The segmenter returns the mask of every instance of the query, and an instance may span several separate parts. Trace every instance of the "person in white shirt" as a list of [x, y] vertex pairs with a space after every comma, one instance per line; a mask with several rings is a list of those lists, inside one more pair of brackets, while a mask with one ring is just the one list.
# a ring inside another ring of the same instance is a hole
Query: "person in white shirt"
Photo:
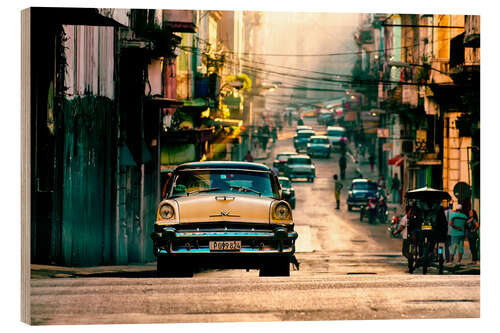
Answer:
[[411, 207], [407, 205], [406, 209], [406, 213], [401, 220], [400, 224], [398, 229], [393, 232], [394, 237], [395, 236], [402, 232], [402, 237], [403, 241], [402, 246], [402, 253], [407, 259], [409, 256], [409, 246], [407, 238], [408, 231], [407, 230], [408, 218], [411, 214]]

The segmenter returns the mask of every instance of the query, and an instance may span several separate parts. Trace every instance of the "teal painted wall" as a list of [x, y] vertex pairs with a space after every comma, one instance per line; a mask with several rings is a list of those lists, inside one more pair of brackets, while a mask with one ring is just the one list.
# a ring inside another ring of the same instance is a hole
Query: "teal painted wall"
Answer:
[[113, 251], [113, 232], [115, 205], [115, 200], [116, 144], [116, 122], [113, 118], [113, 104], [110, 99], [103, 97], [88, 96], [64, 101], [61, 130], [64, 136], [62, 168], [63, 185], [62, 190], [61, 251], [63, 264], [70, 266], [92, 266], [112, 263]]

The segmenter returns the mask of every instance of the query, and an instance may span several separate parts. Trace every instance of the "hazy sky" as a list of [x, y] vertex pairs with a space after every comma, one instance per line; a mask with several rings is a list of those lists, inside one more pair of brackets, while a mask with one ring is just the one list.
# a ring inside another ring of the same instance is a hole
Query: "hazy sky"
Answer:
[[[359, 21], [359, 14], [314, 13], [286, 12], [264, 12], [256, 53], [265, 54], [257, 57], [256, 61], [262, 62], [269, 71], [284, 72], [290, 75], [269, 74], [269, 79], [283, 82], [287, 85], [297, 85], [311, 87], [319, 87], [331, 89], [337, 89], [341, 87], [330, 84], [322, 84], [315, 81], [298, 78], [292, 75], [311, 77], [318, 77], [318, 74], [307, 72], [311, 71], [341, 74], [350, 74], [355, 60], [355, 55], [319, 56], [326, 54], [352, 52], [358, 51], [354, 41], [353, 36]], [[306, 97], [310, 98], [327, 97], [334, 94], [313, 92], [309, 91]], [[284, 94], [289, 94], [292, 92], [281, 89]], [[296, 71], [289, 68], [295, 68], [303, 71]]]

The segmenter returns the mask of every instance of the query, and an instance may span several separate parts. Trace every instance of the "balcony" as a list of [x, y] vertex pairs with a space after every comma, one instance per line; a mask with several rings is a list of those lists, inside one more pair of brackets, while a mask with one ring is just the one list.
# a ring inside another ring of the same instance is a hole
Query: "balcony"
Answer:
[[163, 10], [163, 26], [169, 29], [174, 32], [182, 32], [193, 33], [197, 32], [197, 28], [195, 22], [195, 10]]
[[480, 48], [480, 16], [474, 15], [465, 15], [465, 28], [464, 45], [467, 47]]

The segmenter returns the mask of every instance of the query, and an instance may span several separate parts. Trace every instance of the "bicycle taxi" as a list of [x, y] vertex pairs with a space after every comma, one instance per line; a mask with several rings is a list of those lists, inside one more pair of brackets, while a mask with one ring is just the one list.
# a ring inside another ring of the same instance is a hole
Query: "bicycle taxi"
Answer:
[[444, 212], [443, 202], [451, 200], [451, 196], [447, 192], [435, 189], [425, 187], [406, 192], [405, 196], [407, 203], [411, 208], [408, 218], [408, 234], [407, 238], [408, 244], [408, 265], [409, 273], [413, 273], [416, 268], [422, 267], [423, 275], [427, 273], [429, 267], [437, 261], [439, 274], [443, 274], [444, 256], [443, 252], [448, 230], [448, 224]]

